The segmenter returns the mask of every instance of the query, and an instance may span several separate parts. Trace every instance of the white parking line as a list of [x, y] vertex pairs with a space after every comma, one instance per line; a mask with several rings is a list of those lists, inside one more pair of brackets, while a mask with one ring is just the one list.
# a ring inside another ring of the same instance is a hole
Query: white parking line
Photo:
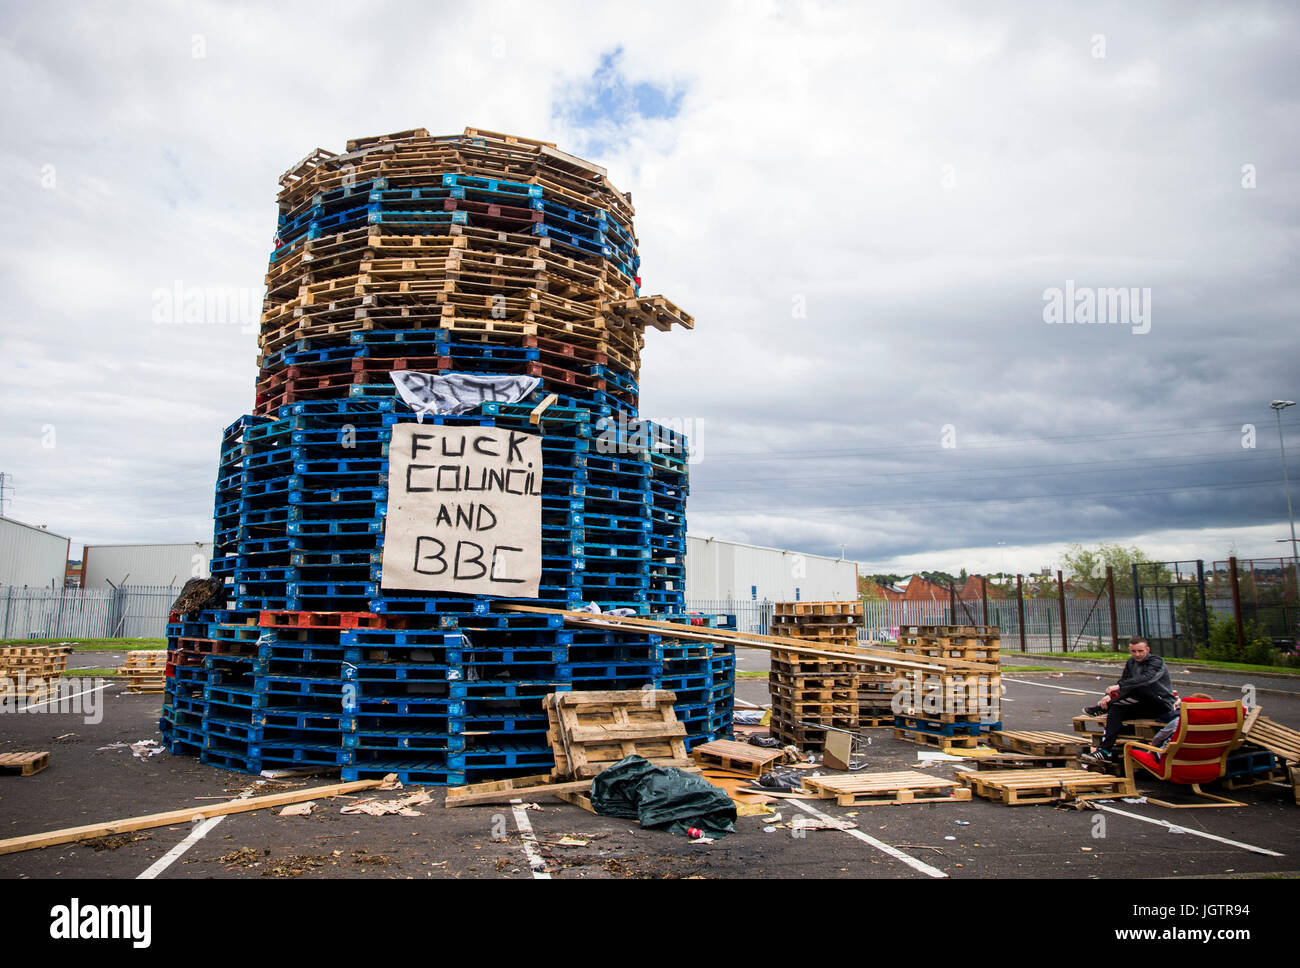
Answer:
[[[139, 875], [135, 879], [154, 879], [196, 844], [225, 819], [227, 815], [222, 815], [205, 819], [194, 827], [188, 836]], [[237, 799], [248, 799], [266, 780], [259, 780], [238, 795]]]
[[510, 800], [517, 828], [521, 834], [523, 850], [528, 860], [534, 879], [551, 879], [550, 873], [546, 871], [546, 861], [536, 850], [537, 839], [534, 833], [521, 799]]
[[1086, 696], [1092, 694], [1074, 687], [1066, 687], [1026, 680], [1021, 680], [1003, 676], [1003, 681], [1044, 687]]
[[[874, 847], [904, 863], [921, 873], [934, 878], [948, 878], [946, 873], [902, 852], [897, 848], [871, 837], [857, 829], [849, 829], [844, 832], [857, 839]], [[799, 809], [832, 824], [836, 822], [834, 818], [813, 807], [805, 801], [791, 799], [785, 802]]]
[[53, 702], [59, 702], [69, 700], [93, 693], [106, 688], [113, 683], [105, 682], [100, 685], [90, 689], [68, 696], [59, 695], [41, 702], [29, 704], [24, 706], [21, 711], [26, 712]]
[[1140, 815], [1117, 809], [1106, 805], [1094, 803], [1097, 808], [1107, 812], [1166, 827], [1170, 830], [1200, 837], [1244, 849], [1251, 852], [1274, 857], [1284, 857], [1284, 854], [1225, 838], [1205, 832], [1175, 825], [1167, 821]]

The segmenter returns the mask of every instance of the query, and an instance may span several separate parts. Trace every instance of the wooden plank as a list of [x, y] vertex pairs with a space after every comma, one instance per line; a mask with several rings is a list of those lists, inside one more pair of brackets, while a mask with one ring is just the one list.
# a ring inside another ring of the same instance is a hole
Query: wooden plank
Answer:
[[599, 743], [649, 739], [667, 739], [686, 736], [686, 725], [680, 722], [654, 724], [608, 724], [570, 727], [568, 733], [570, 742], [587, 743]]
[[524, 797], [557, 795], [561, 793], [578, 792], [591, 789], [591, 779], [571, 781], [555, 781], [548, 773], [530, 776], [447, 788], [444, 806], [448, 808], [481, 804], [507, 802], [512, 799]]
[[140, 816], [0, 840], [0, 855], [70, 843], [118, 833], [189, 823], [193, 820], [253, 811], [376, 788], [382, 785], [382, 779], [349, 782], [246, 799], [236, 800], [209, 806], [187, 808], [160, 813]]
[[650, 620], [530, 606], [505, 604], [496, 606], [502, 610], [563, 616], [569, 624], [619, 630], [645, 628], [674, 634], [664, 637], [708, 641], [728, 641], [770, 651], [782, 651], [868, 665], [878, 665], [934, 672], [958, 670], [974, 675], [987, 674], [1000, 666], [995, 662], [972, 662], [938, 657], [921, 661], [910, 659], [893, 650], [878, 650], [855, 647], [852, 652], [809, 648], [804, 641], [792, 638]]

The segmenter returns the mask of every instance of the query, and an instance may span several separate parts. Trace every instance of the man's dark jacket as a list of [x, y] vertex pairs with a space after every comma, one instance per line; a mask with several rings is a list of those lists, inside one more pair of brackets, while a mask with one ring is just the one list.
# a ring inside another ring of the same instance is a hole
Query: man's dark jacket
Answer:
[[1143, 663], [1131, 657], [1126, 663], [1118, 683], [1119, 689], [1116, 701], [1129, 698], [1161, 704], [1167, 708], [1173, 708], [1174, 698], [1170, 673], [1161, 657], [1151, 654]]

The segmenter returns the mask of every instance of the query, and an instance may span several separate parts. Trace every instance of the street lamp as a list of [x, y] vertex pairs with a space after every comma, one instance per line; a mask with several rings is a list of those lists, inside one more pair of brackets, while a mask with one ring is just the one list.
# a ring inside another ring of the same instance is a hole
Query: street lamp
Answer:
[[[1282, 410], [1295, 405], [1295, 401], [1287, 400], [1274, 400], [1269, 404], [1276, 414], [1284, 478], [1284, 483], [1287, 499], [1293, 557], [1293, 569], [1296, 575], [1298, 592], [1300, 592], [1300, 558], [1297, 554], [1297, 542], [1294, 515], [1292, 505], [1286, 461], [1284, 441], [1280, 417]], [[1278, 539], [1284, 541], [1287, 539]]]

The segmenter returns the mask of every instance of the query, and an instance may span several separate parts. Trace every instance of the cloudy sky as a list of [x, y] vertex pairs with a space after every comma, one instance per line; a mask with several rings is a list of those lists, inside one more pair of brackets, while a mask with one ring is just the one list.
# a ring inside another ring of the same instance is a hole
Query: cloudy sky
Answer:
[[[698, 318], [695, 332], [651, 333], [642, 376], [642, 412], [687, 426], [699, 447], [689, 508], [692, 533], [858, 558], [866, 569], [1030, 570], [1056, 561], [1065, 544], [1120, 540], [1164, 558], [1283, 555], [1287, 512], [1272, 399], [1299, 399], [1297, 209], [1300, 202], [1300, 15], [1290, 3], [1195, 4], [693, 3], [674, 5], [504, 3], [0, 4], [0, 161], [4, 230], [0, 237], [0, 470], [6, 474], [6, 514], [90, 543], [208, 539], [219, 430], [252, 407], [256, 344], [251, 325], [156, 323], [162, 291], [208, 286], [256, 308], [275, 223], [278, 174], [318, 146], [340, 151], [348, 138], [422, 126], [440, 135], [473, 126], [543, 138], [602, 164], [636, 202], [644, 292], [666, 294]], [[1300, 477], [1300, 406], [1282, 420]]]

